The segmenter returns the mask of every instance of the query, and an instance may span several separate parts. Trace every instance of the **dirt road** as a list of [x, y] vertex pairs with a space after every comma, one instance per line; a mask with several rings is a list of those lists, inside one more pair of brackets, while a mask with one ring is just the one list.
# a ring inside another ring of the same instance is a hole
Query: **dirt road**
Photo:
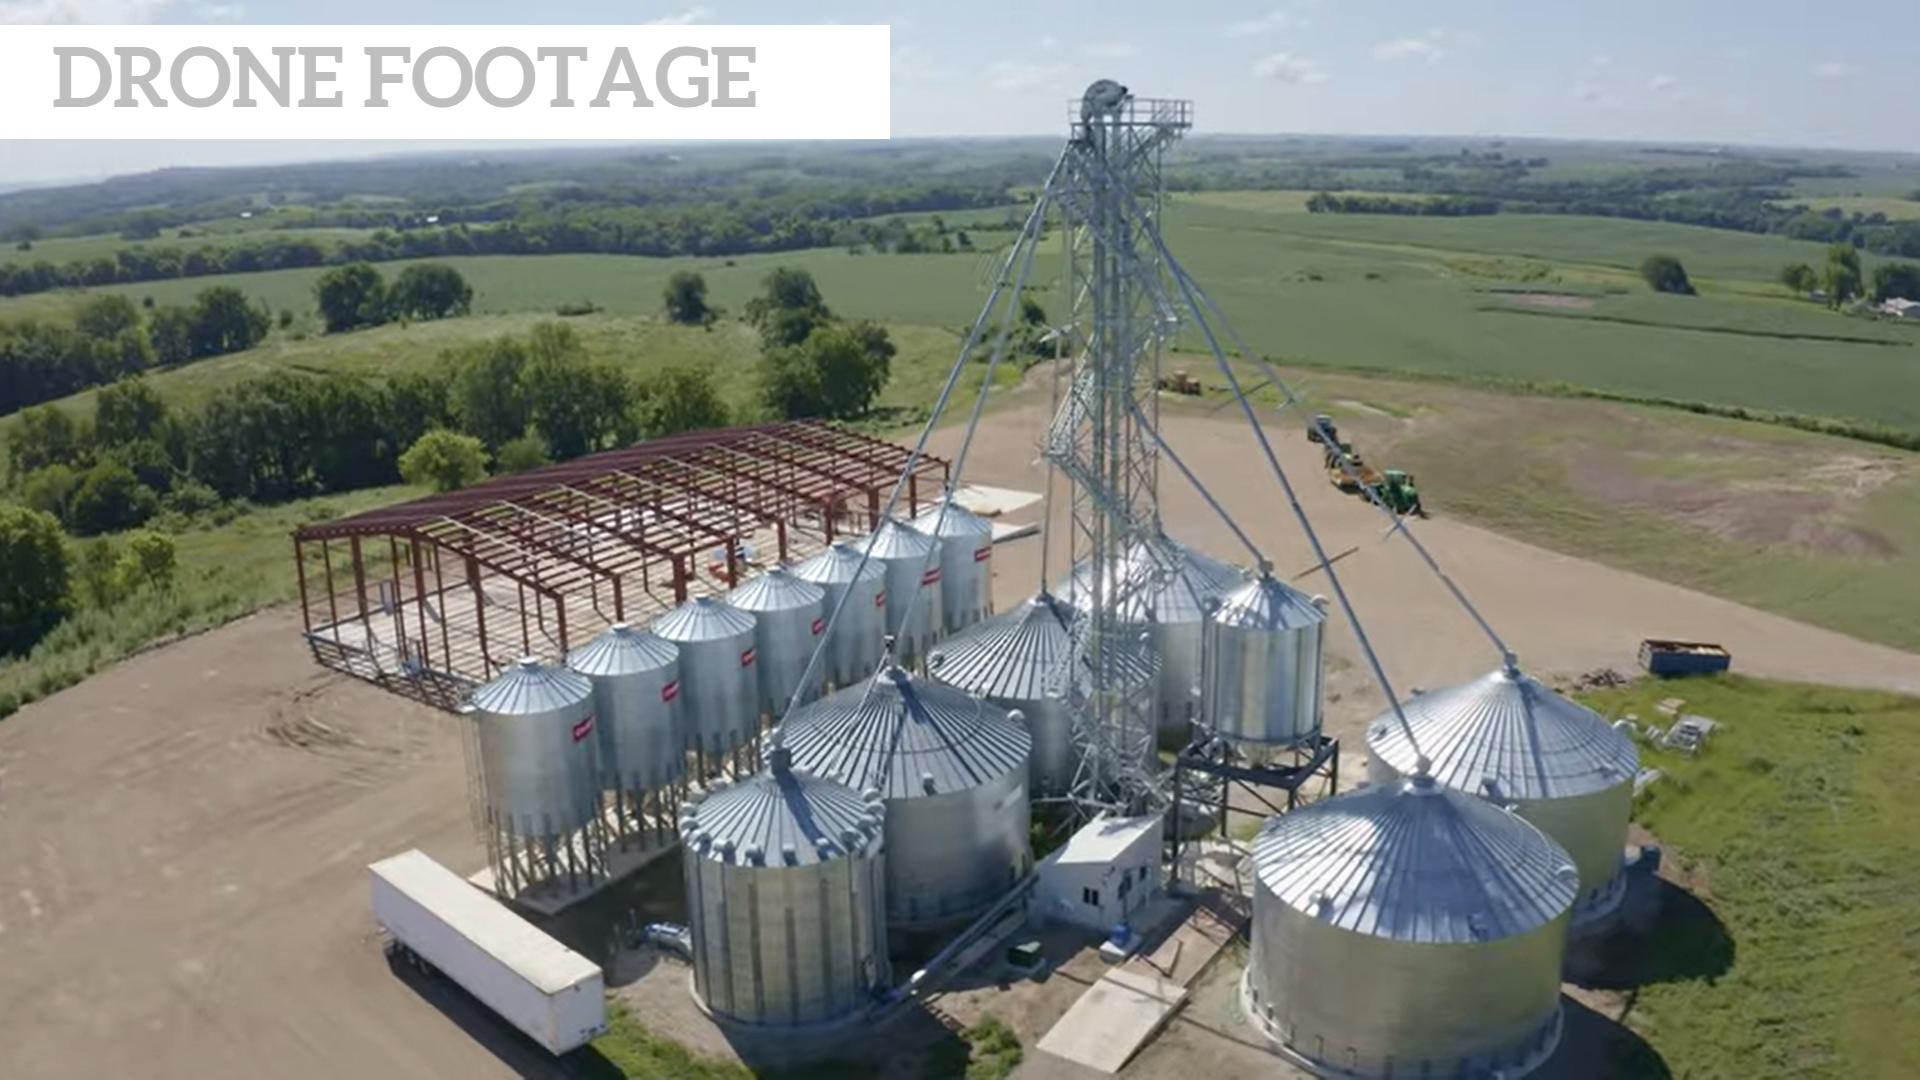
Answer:
[[[538, 1076], [539, 1061], [503, 1058], [389, 971], [372, 942], [364, 865], [413, 845], [467, 872], [483, 860], [468, 827], [463, 760], [451, 718], [315, 668], [300, 642], [295, 613], [273, 611], [133, 660], [0, 723], [0, 1077], [39, 1080], [92, 1076], [256, 1080]], [[1416, 524], [1434, 551], [1535, 671], [1629, 668], [1638, 639], [1650, 635], [1701, 636], [1729, 644], [1739, 671], [1920, 691], [1920, 659], [1536, 549], [1443, 519]], [[1359, 503], [1328, 490], [1313, 451], [1289, 426], [1275, 438], [1331, 553], [1361, 548], [1338, 565], [1397, 689], [1441, 685], [1491, 668], [1496, 655], [1404, 544], [1381, 542], [1381, 523]], [[1214, 488], [1286, 575], [1313, 561], [1248, 436], [1235, 421], [1182, 415], [1168, 420], [1172, 444]], [[981, 483], [1037, 490], [1040, 412], [1015, 406], [985, 419], [966, 476]], [[1344, 627], [1335, 632], [1334, 728], [1347, 731], [1382, 707]], [[1175, 534], [1222, 557], [1240, 558], [1230, 534], [1169, 469], [1163, 503]], [[1007, 544], [994, 556], [1002, 605], [1031, 593], [1040, 579], [1038, 539]], [[935, 451], [955, 452], [951, 432]]]

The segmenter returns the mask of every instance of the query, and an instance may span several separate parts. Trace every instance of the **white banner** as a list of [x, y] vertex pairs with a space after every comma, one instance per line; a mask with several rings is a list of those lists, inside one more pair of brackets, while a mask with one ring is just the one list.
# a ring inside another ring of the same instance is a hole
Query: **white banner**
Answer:
[[0, 116], [9, 139], [347, 139], [762, 140], [884, 139], [890, 136], [890, 28], [886, 26], [293, 26], [74, 25], [0, 27]]

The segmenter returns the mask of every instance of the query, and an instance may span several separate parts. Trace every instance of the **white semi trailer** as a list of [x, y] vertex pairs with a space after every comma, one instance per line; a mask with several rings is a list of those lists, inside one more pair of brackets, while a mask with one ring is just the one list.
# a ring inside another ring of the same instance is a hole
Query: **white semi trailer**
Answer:
[[370, 865], [375, 918], [397, 944], [452, 980], [516, 1028], [558, 1056], [578, 1048], [608, 1029], [602, 969], [545, 933], [422, 852], [411, 850]]

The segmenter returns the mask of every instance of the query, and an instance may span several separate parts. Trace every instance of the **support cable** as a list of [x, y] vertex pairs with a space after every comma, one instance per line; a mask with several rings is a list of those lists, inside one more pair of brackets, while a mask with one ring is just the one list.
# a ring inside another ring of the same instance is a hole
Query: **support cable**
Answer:
[[[1046, 192], [1050, 192], [1071, 151], [1070, 147], [1057, 159], [1025, 225], [1007, 254], [987, 302], [963, 343], [958, 357], [928, 419], [895, 484], [881, 515], [881, 522], [891, 520], [912, 476], [978, 342], [1008, 283], [1009, 274], [1023, 247], [1037, 245], [1038, 227], [1043, 221], [1047, 203]], [[763, 744], [769, 752], [783, 747], [783, 727], [801, 705], [805, 689], [817, 675], [825, 653], [853, 590], [849, 587], [837, 600], [801, 679], [780, 719], [772, 728]], [[863, 546], [853, 577], [857, 582], [871, 560], [871, 542]]]
[[[1236, 401], [1249, 424], [1271, 470], [1286, 495], [1291, 510], [1332, 587], [1368, 663], [1408, 741], [1422, 761], [1417, 741], [1399, 700], [1360, 619], [1297, 494], [1226, 355], [1207, 316], [1211, 303], [1203, 304], [1200, 297], [1204, 295], [1166, 245], [1157, 228], [1150, 223], [1143, 231], [1154, 247], [1196, 321], [1221, 374], [1226, 378]], [[1121, 192], [1123, 198], [1133, 205], [1131, 192]]]

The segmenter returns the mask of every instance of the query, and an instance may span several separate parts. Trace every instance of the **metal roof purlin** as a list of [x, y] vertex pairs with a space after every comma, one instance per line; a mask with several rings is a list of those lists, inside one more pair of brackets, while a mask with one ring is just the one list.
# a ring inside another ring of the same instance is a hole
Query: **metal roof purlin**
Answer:
[[[567, 507], [537, 500], [552, 499], [555, 493], [544, 493], [513, 505], [525, 515], [558, 527], [563, 533], [572, 528], [584, 529], [597, 536], [606, 538], [628, 549], [624, 559], [617, 554], [604, 561], [600, 559], [598, 550], [591, 537], [587, 541], [587, 560], [604, 567], [616, 576], [664, 558], [671, 559], [675, 553], [575, 512]], [[562, 550], [572, 551], [573, 547], [562, 547]]]
[[[912, 458], [911, 450], [872, 437], [821, 423], [807, 423], [795, 426], [790, 434], [793, 441], [821, 447], [864, 462], [896, 479], [904, 472]], [[938, 467], [943, 473], [950, 469], [950, 463], [942, 459], [923, 454], [913, 470], [917, 475]]]
[[[851, 490], [841, 478], [803, 465], [769, 452], [766, 447], [756, 446], [744, 448], [729, 446], [704, 448], [693, 461], [726, 470], [729, 474], [750, 478], [754, 483], [780, 491], [806, 505], [817, 508], [828, 502], [843, 502]], [[777, 466], [784, 465], [806, 470], [817, 479], [813, 484], [796, 483], [797, 477], [779, 477]]]
[[[743, 510], [761, 522], [770, 524], [784, 520], [780, 512], [784, 507], [789, 515], [802, 508], [820, 509], [820, 500], [810, 493], [788, 486], [707, 456], [695, 456], [682, 459], [673, 459], [672, 464], [687, 473], [706, 472], [733, 481], [746, 483], [783, 498], [770, 498], [765, 501], [751, 500], [742, 503], [733, 493], [695, 481], [703, 495]], [[703, 448], [703, 454], [711, 454], [717, 447]], [[732, 486], [737, 491], [738, 483]]]
[[[604, 478], [602, 482], [627, 484], [649, 493], [645, 504], [667, 517], [704, 531], [717, 538], [722, 546], [745, 539], [742, 517], [749, 517], [756, 522], [773, 523], [779, 520], [752, 503], [736, 500], [697, 477], [688, 476], [688, 463], [678, 456], [649, 462], [646, 468], [623, 472]], [[732, 529], [721, 529], [698, 515], [709, 511], [709, 504], [718, 504], [732, 512], [723, 519]], [[666, 502], [668, 497], [677, 498], [686, 510], [675, 509]]]
[[416, 528], [438, 518], [458, 516], [475, 508], [586, 479], [600, 477], [642, 463], [683, 453], [705, 446], [735, 442], [788, 424], [768, 424], [714, 431], [705, 430], [655, 438], [632, 446], [601, 452], [524, 473], [492, 478], [467, 488], [431, 495], [406, 503], [375, 509], [345, 519], [308, 526], [296, 535], [305, 540]]
[[[472, 523], [448, 517], [441, 517], [412, 529], [411, 533], [439, 546], [447, 548], [521, 584], [551, 596], [557, 596], [555, 588], [545, 580], [538, 562], [511, 542], [477, 527]], [[477, 539], [478, 544], [463, 543], [436, 535], [435, 529], [459, 529]], [[510, 559], [490, 553], [489, 548], [503, 551]]]
[[[545, 552], [555, 560], [571, 565], [577, 569], [570, 573], [560, 573], [552, 583], [553, 587], [562, 591], [588, 578], [597, 576], [610, 581], [617, 581], [619, 575], [595, 562], [581, 557], [539, 536], [536, 527], [523, 526], [513, 520], [502, 521], [486, 516], [503, 510], [521, 517], [529, 517], [538, 522], [542, 520], [520, 505], [511, 503], [500, 503], [475, 510], [473, 515], [483, 521], [499, 526], [511, 541]], [[454, 519], [463, 524], [472, 519], [463, 517]]]
[[[664, 558], [692, 557], [706, 546], [696, 536], [675, 537], [682, 542], [677, 546], [649, 539], [644, 529], [637, 531], [608, 525], [588, 516], [577, 516], [582, 523], [628, 540]], [[538, 498], [567, 498], [570, 516], [578, 513], [570, 508], [577, 501], [608, 508], [616, 515], [627, 508], [621, 501], [594, 487], [584, 485], [559, 488]], [[724, 543], [727, 536], [700, 522], [679, 516], [661, 506], [649, 505], [643, 509], [658, 513], [687, 528]]]

